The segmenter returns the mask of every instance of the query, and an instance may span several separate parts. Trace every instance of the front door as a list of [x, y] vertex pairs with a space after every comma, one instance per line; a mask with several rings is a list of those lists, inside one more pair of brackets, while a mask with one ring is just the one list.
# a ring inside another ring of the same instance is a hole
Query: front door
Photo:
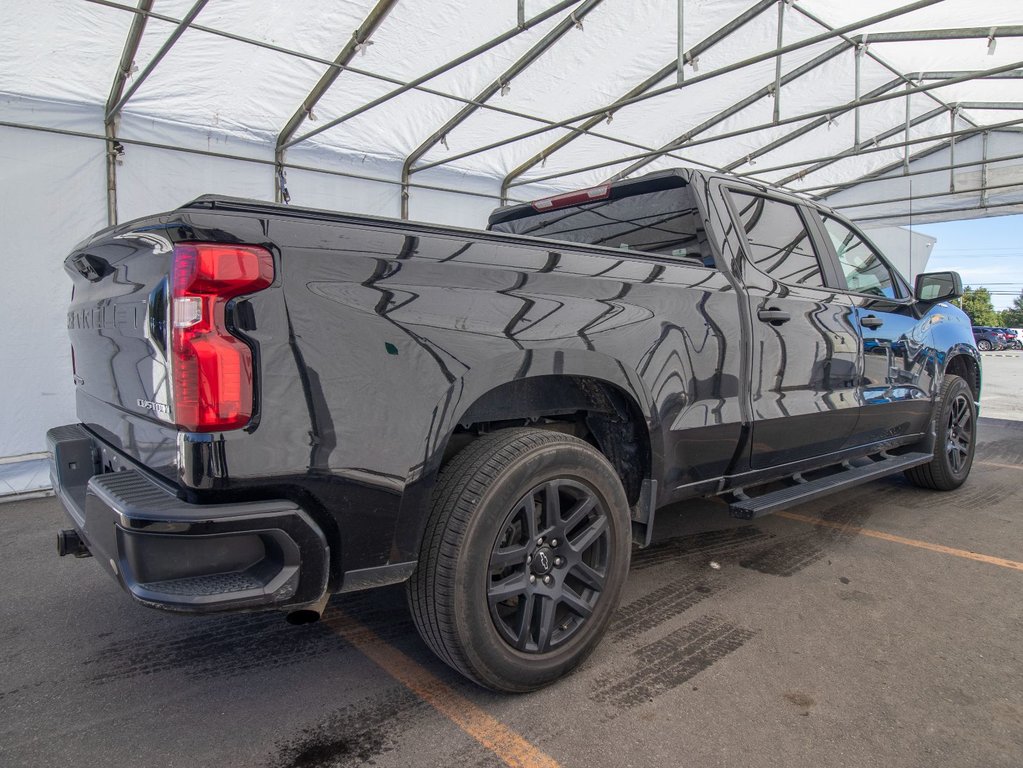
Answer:
[[851, 225], [835, 217], [817, 212], [840, 269], [839, 278], [844, 281], [855, 308], [856, 322], [861, 329], [863, 348], [863, 373], [860, 392], [860, 416], [852, 438], [854, 444], [863, 445], [902, 435], [926, 431], [931, 412], [934, 372], [927, 345], [922, 339], [925, 332], [914, 313], [914, 303], [909, 291], [872, 244]]

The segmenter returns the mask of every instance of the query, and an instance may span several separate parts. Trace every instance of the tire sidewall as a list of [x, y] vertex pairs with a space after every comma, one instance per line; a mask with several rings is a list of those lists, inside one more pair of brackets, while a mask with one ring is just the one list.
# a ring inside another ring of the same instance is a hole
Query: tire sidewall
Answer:
[[[582, 661], [600, 640], [616, 606], [627, 575], [631, 548], [631, 529], [627, 499], [613, 469], [605, 459], [584, 443], [567, 440], [533, 449], [509, 465], [487, 488], [476, 503], [476, 509], [465, 530], [455, 577], [454, 617], [456, 628], [469, 663], [485, 679], [492, 676], [495, 684], [503, 689], [531, 690], [561, 676]], [[546, 654], [524, 653], [509, 646], [494, 627], [487, 596], [490, 556], [498, 533], [513, 505], [537, 485], [552, 479], [568, 479], [585, 485], [597, 495], [607, 512], [610, 535], [609, 565], [605, 587], [593, 613], [575, 635], [558, 648]]]
[[[957, 487], [967, 480], [971, 470], [977, 442], [977, 413], [972, 391], [966, 381], [956, 376], [944, 391], [936, 417], [935, 429], [936, 433], [935, 457], [940, 463], [940, 468], [949, 485]], [[952, 404], [959, 395], [965, 395], [970, 408], [972, 430], [968, 455], [962, 472], [956, 473], [953, 469], [946, 448], [948, 425]]]

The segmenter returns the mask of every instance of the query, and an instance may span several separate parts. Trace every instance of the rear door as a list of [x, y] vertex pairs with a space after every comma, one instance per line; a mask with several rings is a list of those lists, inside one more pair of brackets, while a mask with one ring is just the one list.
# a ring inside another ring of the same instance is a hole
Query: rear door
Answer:
[[751, 382], [752, 430], [750, 468], [765, 468], [837, 451], [846, 446], [857, 421], [857, 384], [860, 371], [860, 347], [852, 299], [827, 286], [835, 280], [828, 270], [831, 263], [822, 258], [814, 241], [809, 211], [797, 200], [730, 183], [719, 186], [729, 207], [743, 251], [742, 278], [746, 285], [752, 328]]
[[824, 237], [823, 247], [829, 250], [828, 258], [837, 265], [839, 284], [853, 304], [863, 348], [863, 373], [858, 396], [861, 402], [860, 416], [853, 435], [853, 444], [862, 445], [901, 435], [925, 431], [931, 412], [934, 379], [925, 327], [920, 327], [910, 289], [887, 262], [878, 248], [854, 225], [828, 213], [815, 210], [814, 214]]

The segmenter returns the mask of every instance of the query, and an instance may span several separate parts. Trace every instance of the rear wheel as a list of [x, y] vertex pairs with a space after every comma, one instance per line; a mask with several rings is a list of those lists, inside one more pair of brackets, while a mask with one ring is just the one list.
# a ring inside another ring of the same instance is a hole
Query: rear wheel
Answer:
[[935, 407], [933, 428], [936, 436], [933, 458], [930, 463], [907, 470], [905, 474], [910, 481], [921, 487], [937, 490], [952, 490], [962, 485], [970, 473], [976, 445], [976, 407], [972, 390], [962, 378], [948, 373], [945, 378], [939, 399]]
[[986, 339], [982, 339], [977, 342], [978, 349], [985, 351], [989, 351], [992, 349], [992, 345], [990, 341]]
[[577, 666], [598, 643], [617, 604], [628, 571], [631, 543], [628, 503], [616, 472], [602, 455], [584, 441], [558, 433], [534, 429], [506, 429], [471, 443], [441, 472], [417, 568], [406, 587], [410, 608], [422, 638], [443, 661], [485, 687], [512, 692], [531, 691], [553, 681]]

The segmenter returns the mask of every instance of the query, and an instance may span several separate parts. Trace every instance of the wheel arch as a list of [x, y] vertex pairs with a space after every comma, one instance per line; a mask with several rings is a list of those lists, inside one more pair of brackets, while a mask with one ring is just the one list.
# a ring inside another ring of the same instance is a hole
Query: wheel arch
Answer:
[[521, 354], [501, 356], [486, 366], [477, 366], [453, 383], [435, 407], [433, 424], [421, 447], [424, 460], [410, 471], [402, 498], [394, 540], [394, 554], [409, 559], [415, 559], [426, 523], [430, 496], [444, 462], [459, 448], [459, 436], [476, 427], [485, 429], [528, 424], [567, 432], [559, 424], [568, 424], [568, 417], [581, 417], [587, 436], [619, 472], [631, 505], [639, 500], [643, 479], [660, 477], [662, 453], [659, 448], [657, 420], [652, 398], [636, 372], [619, 361], [593, 351], [567, 350], [524, 350]]
[[952, 374], [964, 379], [970, 387], [976, 402], [980, 401], [982, 371], [979, 354], [975, 349], [966, 345], [961, 345], [950, 350], [946, 355], [945, 374]]

